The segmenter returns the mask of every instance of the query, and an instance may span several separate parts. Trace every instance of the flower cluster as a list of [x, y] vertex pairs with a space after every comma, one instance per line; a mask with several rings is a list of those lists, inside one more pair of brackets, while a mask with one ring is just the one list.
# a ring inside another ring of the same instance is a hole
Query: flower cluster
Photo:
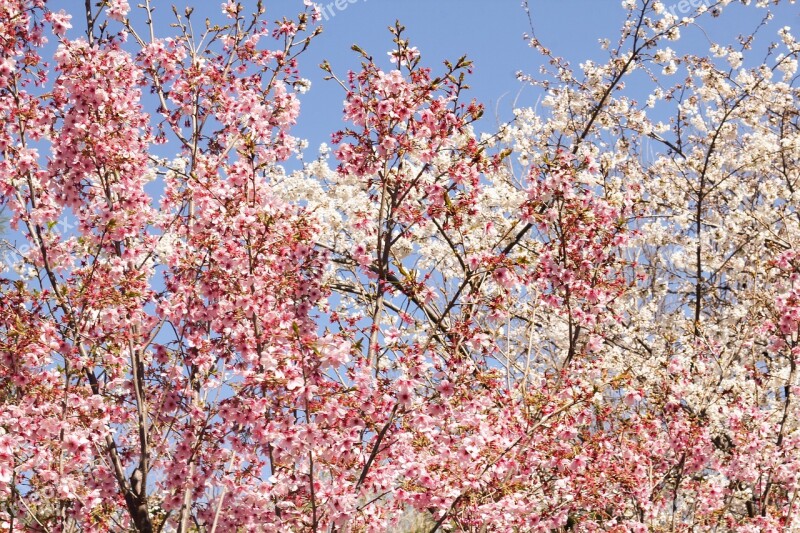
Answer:
[[[800, 261], [798, 84], [795, 77], [800, 49], [789, 28], [779, 28], [765, 64], [754, 64], [746, 46], [712, 43], [708, 54], [687, 54], [675, 41], [731, 2], [703, 3], [681, 20], [662, 2], [623, 2], [629, 15], [607, 61], [587, 61], [574, 70], [533, 37], [529, 42], [550, 65], [526, 80], [544, 89], [541, 110], [517, 109], [512, 122], [480, 135], [482, 105], [463, 99], [473, 64], [465, 58], [430, 69], [397, 23], [386, 66], [356, 45], [362, 68], [339, 79], [327, 62], [322, 69], [344, 90], [343, 127], [315, 160], [290, 173], [287, 161], [305, 147], [292, 133], [308, 81], [300, 77], [299, 60], [319, 30], [320, 9], [308, 0], [302, 14], [270, 23], [235, 0], [220, 5], [220, 21], [195, 36], [192, 9], [174, 13], [175, 36], [160, 39], [136, 24], [155, 25], [153, 6], [109, 0], [89, 9], [83, 38], [76, 17], [48, 10], [43, 0], [0, 0], [0, 200], [19, 246], [3, 243], [20, 263], [0, 283], [0, 529], [40, 531], [403, 531], [413, 523], [430, 531], [783, 531], [797, 529], [800, 458]], [[40, 58], [47, 36], [58, 42], [50, 68]]]

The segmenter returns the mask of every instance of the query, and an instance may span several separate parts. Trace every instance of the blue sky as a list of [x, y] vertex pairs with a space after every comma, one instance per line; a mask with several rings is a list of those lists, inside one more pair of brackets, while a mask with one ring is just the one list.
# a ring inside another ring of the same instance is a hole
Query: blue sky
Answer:
[[[324, 73], [317, 66], [326, 59], [341, 77], [359, 66], [359, 56], [349, 48], [356, 43], [377, 58], [383, 58], [392, 45], [388, 27], [398, 20], [407, 27], [406, 36], [422, 52], [424, 64], [436, 70], [446, 58], [454, 60], [465, 54], [474, 61], [474, 75], [468, 80], [472, 88], [468, 95], [483, 103], [488, 108], [479, 129], [487, 132], [495, 127], [495, 117], [508, 121], [513, 107], [535, 106], [539, 95], [536, 90], [517, 81], [516, 71], [535, 74], [543, 59], [528, 46], [522, 36], [532, 30], [520, 0], [338, 0], [343, 9], [336, 9], [335, 0], [317, 1], [326, 7], [326, 19], [322, 23], [324, 29], [301, 60], [301, 75], [312, 80], [311, 91], [302, 96], [301, 116], [294, 134], [309, 141], [306, 159], [313, 159], [321, 142], [329, 142], [331, 134], [341, 127], [343, 91], [335, 82], [323, 80]], [[587, 59], [603, 59], [597, 39], [616, 40], [625, 16], [620, 0], [530, 0], [533, 25], [537, 37], [556, 54], [563, 56], [575, 65]], [[719, 20], [706, 16], [700, 26], [686, 31], [676, 50], [706, 53], [710, 38], [733, 43], [738, 34], [750, 34], [764, 16], [765, 10], [742, 6], [736, 0]], [[172, 32], [168, 25], [172, 20], [171, 5], [195, 7], [195, 21], [208, 16], [220, 21], [221, 0], [150, 0], [157, 10], [158, 36], [167, 36]], [[784, 0], [779, 7], [771, 7], [776, 17], [762, 32], [761, 40], [774, 40], [779, 27], [800, 25], [800, 7]], [[74, 27], [67, 35], [71, 38], [78, 38], [85, 30], [82, 13], [84, 0], [48, 0], [48, 6], [55, 11], [62, 9], [72, 14]], [[303, 8], [303, 0], [263, 0], [270, 19], [293, 16]], [[682, 3], [710, 3], [717, 0], [662, 0], [668, 10], [680, 12]], [[257, 0], [242, 0], [245, 9], [254, 9]], [[176, 155], [167, 144], [162, 155], [169, 157]], [[128, 0], [134, 7], [139, 0]]]
[[[487, 109], [482, 129], [491, 129], [495, 115], [502, 120], [510, 118], [513, 106], [534, 106], [539, 93], [517, 81], [516, 72], [536, 73], [543, 59], [523, 41], [523, 34], [531, 32], [530, 24], [519, 0], [339, 0], [340, 10], [333, 0], [317, 0], [325, 9], [324, 30], [301, 59], [301, 74], [312, 81], [312, 89], [302, 97], [302, 113], [295, 134], [310, 141], [309, 157], [313, 157], [319, 144], [328, 141], [332, 132], [341, 127], [343, 91], [336, 83], [323, 81], [324, 74], [317, 66], [327, 58], [336, 74], [342, 76], [359, 66], [359, 56], [349, 49], [355, 43], [377, 58], [384, 58], [392, 45], [388, 27], [398, 20], [407, 27], [406, 36], [422, 52], [424, 64], [436, 70], [444, 59], [455, 59], [465, 54], [474, 61], [474, 73], [469, 82], [471, 96], [485, 104]], [[534, 30], [537, 37], [557, 55], [562, 55], [576, 65], [586, 59], [603, 59], [597, 39], [608, 38], [615, 43], [625, 16], [620, 0], [530, 0]], [[676, 49], [701, 53], [708, 50], [709, 37], [732, 43], [739, 33], [751, 33], [766, 11], [737, 4], [731, 4], [721, 19], [703, 18], [699, 27], [684, 32], [684, 37]], [[190, 5], [195, 8], [195, 21], [207, 16], [219, 18], [221, 0], [152, 0], [162, 18], [161, 35], [167, 35], [172, 3], [180, 7]], [[764, 31], [762, 38], [774, 39], [778, 27], [800, 24], [800, 8], [785, 1], [775, 9], [775, 19]], [[302, 0], [264, 0], [268, 18], [276, 19], [297, 13], [302, 7]], [[47, 2], [53, 10], [63, 9], [74, 14], [73, 36], [83, 29], [81, 11], [83, 0], [51, 0]], [[662, 0], [668, 10], [673, 9], [680, 15], [681, 1], [688, 7], [688, 0]], [[242, 0], [246, 9], [253, 9], [256, 0]], [[690, 0], [709, 4], [713, 0]], [[138, 0], [128, 0], [134, 7]]]
[[[392, 45], [388, 27], [398, 20], [406, 27], [406, 37], [421, 51], [424, 63], [436, 69], [444, 59], [455, 59], [465, 54], [474, 61], [474, 73], [470, 80], [472, 96], [487, 106], [486, 118], [491, 121], [496, 115], [502, 120], [509, 119], [513, 106], [534, 106], [538, 97], [536, 90], [517, 81], [515, 74], [519, 71], [535, 74], [543, 60], [523, 39], [523, 35], [531, 32], [530, 24], [519, 0], [355, 0], [342, 10], [328, 9], [323, 32], [307, 53], [302, 73], [313, 82], [311, 91], [304, 96], [301, 118], [296, 134], [309, 139], [311, 148], [327, 140], [328, 132], [340, 127], [342, 91], [334, 82], [325, 82], [317, 66], [325, 58], [339, 75], [359, 66], [359, 57], [349, 49], [355, 42], [373, 56], [383, 58]], [[575, 65], [587, 59], [601, 59], [605, 57], [597, 41], [604, 37], [616, 42], [626, 14], [619, 0], [530, 0], [532, 20], [537, 37], [556, 54], [564, 56]], [[740, 33], [749, 33], [757, 26], [766, 11], [732, 4], [723, 18], [701, 20], [702, 28], [690, 28], [678, 49], [696, 52], [708, 51], [708, 37], [731, 41]], [[800, 9], [785, 2], [762, 37], [774, 39], [778, 27], [800, 24]], [[282, 0], [272, 3], [274, 9], [286, 10], [300, 2]], [[663, 0], [667, 9], [674, 8], [680, 15], [679, 1]], [[484, 128], [491, 128], [492, 123], [484, 123]]]
[[[317, 129], [324, 123], [339, 127], [343, 94], [335, 83], [322, 81], [322, 74], [314, 68], [325, 58], [339, 75], [359, 66], [359, 57], [349, 49], [355, 42], [376, 58], [383, 59], [392, 47], [391, 37], [387, 28], [398, 19], [406, 28], [406, 36], [422, 53], [423, 63], [433, 68], [435, 73], [445, 59], [454, 60], [465, 54], [474, 61], [474, 73], [468, 82], [472, 89], [467, 93], [487, 106], [485, 128], [490, 128], [496, 115], [502, 120], [509, 119], [515, 101], [520, 105], [535, 105], [536, 91], [519, 83], [516, 78], [516, 71], [535, 72], [539, 67], [540, 59], [524, 40], [523, 35], [530, 32], [529, 22], [519, 0], [358, 0], [332, 16], [323, 21], [324, 30], [308, 53], [304, 75], [312, 80], [312, 88], [303, 101], [304, 111], [297, 131], [298, 135], [308, 138], [312, 147], [325, 139], [318, 138]], [[606, 32], [612, 32], [625, 17], [618, 1], [608, 0], [606, 5], [612, 9], [603, 9], [593, 16], [587, 16], [590, 9], [597, 6], [599, 0], [570, 0], [558, 2], [551, 0], [534, 0], [533, 15], [537, 36], [551, 42], [556, 49], [563, 46], [565, 52], [585, 51], [595, 55], [598, 49], [596, 40]]]

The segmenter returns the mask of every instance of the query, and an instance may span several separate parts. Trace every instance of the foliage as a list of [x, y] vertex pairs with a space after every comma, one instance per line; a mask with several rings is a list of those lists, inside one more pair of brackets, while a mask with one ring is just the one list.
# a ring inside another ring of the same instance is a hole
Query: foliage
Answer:
[[[155, 38], [152, 4], [145, 0], [140, 27], [125, 0], [108, 0], [85, 12], [85, 36], [71, 38], [74, 20], [36, 0], [1, 0], [0, 10], [0, 193], [12, 228], [27, 240], [0, 286], [0, 515], [4, 529], [33, 531], [383, 531], [401, 528], [430, 531], [782, 531], [799, 526], [800, 450], [797, 365], [800, 354], [800, 215], [796, 209], [800, 147], [796, 74], [800, 47], [785, 27], [761, 64], [748, 57], [754, 34], [735, 47], [712, 43], [709, 53], [680, 55], [671, 48], [696, 18], [677, 19], [660, 1], [623, 2], [629, 16], [605, 63], [586, 62], [576, 71], [531, 37], [547, 64], [539, 75], [522, 77], [545, 88], [544, 110], [517, 109], [514, 120], [490, 134], [475, 133], [484, 107], [463, 97], [471, 63], [465, 57], [431, 71], [396, 24], [389, 69], [358, 46], [362, 69], [340, 78], [327, 62], [321, 66], [345, 92], [344, 125], [318, 159], [293, 172], [286, 160], [303, 149], [291, 132], [306, 85], [297, 64], [319, 29], [320, 12], [310, 1], [296, 18], [267, 23], [261, 3], [250, 13], [233, 0], [222, 5], [223, 20], [196, 33], [192, 10], [174, 11], [173, 37]], [[696, 20], [723, 15], [730, 0], [699, 5]], [[40, 55], [47, 36], [59, 43], [50, 69]]]

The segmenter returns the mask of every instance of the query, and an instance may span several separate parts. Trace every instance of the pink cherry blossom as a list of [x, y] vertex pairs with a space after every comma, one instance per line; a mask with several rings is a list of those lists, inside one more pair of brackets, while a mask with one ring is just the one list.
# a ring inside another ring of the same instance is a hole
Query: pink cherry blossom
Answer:
[[[791, 531], [800, 527], [800, 425], [800, 259], [800, 219], [796, 210], [800, 137], [796, 72], [800, 50], [789, 28], [778, 28], [765, 64], [748, 49], [766, 33], [746, 37], [747, 46], [712, 42], [708, 54], [677, 53], [680, 35], [728, 14], [725, 1], [680, 20], [659, 2], [624, 2], [630, 15], [607, 59], [572, 66], [530, 36], [529, 42], [546, 67], [522, 80], [546, 88], [538, 109], [515, 109], [515, 120], [484, 134], [483, 105], [468, 98], [467, 81], [473, 65], [466, 57], [431, 68], [399, 23], [392, 28], [389, 69], [356, 45], [362, 67], [339, 77], [327, 62], [322, 67], [343, 88], [343, 124], [319, 159], [291, 173], [286, 162], [304, 146], [293, 134], [306, 81], [300, 75], [306, 45], [312, 46], [321, 10], [308, 0], [299, 16], [272, 21], [243, 2], [224, 2], [202, 37], [181, 12], [168, 22], [150, 3], [133, 8], [124, 0], [102, 2], [88, 13], [54, 13], [40, 0], [0, 1], [0, 193], [12, 233], [0, 287], [0, 528], [24, 531], [406, 531], [536, 531]], [[174, 35], [158, 38], [146, 25], [174, 22]], [[741, 8], [769, 24], [762, 3]]]

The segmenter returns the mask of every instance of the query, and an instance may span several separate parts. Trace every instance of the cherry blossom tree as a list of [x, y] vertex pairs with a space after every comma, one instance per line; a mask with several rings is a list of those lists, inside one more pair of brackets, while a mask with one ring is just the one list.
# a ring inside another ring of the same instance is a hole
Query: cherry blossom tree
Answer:
[[[543, 89], [542, 109], [517, 108], [514, 120], [487, 133], [482, 108], [466, 91], [473, 64], [465, 57], [432, 69], [396, 23], [388, 59], [354, 46], [362, 68], [345, 74], [324, 62], [330, 89], [344, 92], [344, 124], [317, 157], [293, 166], [305, 143], [291, 135], [308, 82], [299, 75], [303, 53], [321, 30], [319, 9], [308, 0], [297, 17], [270, 21], [260, 1], [249, 13], [242, 2], [224, 2], [219, 20], [198, 23], [192, 9], [173, 9], [172, 37], [158, 38], [150, 0], [132, 11], [126, 0], [107, 0], [73, 15], [51, 12], [43, 0], [0, 0], [0, 194], [11, 228], [20, 238], [0, 287], [0, 524], [10, 531], [654, 531], [786, 531], [800, 524], [800, 439], [797, 365], [800, 317], [800, 216], [796, 209], [800, 139], [796, 74], [800, 47], [787, 27], [775, 32], [766, 3], [748, 7], [763, 23], [736, 44], [710, 43], [708, 52], [678, 53], [681, 33], [724, 17], [731, 0], [707, 1], [682, 20], [658, 0], [625, 1], [626, 20], [616, 43], [606, 42], [608, 61], [572, 67], [532, 35], [527, 38], [546, 66], [520, 78]], [[758, 61], [751, 50], [767, 30], [777, 37]]]

